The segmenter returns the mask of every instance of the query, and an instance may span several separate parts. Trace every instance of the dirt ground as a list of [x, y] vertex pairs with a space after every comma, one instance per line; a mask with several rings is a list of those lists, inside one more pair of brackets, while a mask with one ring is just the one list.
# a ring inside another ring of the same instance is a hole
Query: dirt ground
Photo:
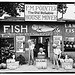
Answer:
[[57, 69], [53, 69], [53, 65], [54, 66], [51, 62], [48, 62], [48, 66], [47, 69], [39, 69], [35, 66], [37, 65], [29, 65], [27, 64], [19, 66], [18, 68], [13, 70], [7, 69], [1, 69], [0, 72], [4, 73], [5, 72], [75, 72], [75, 69], [74, 68], [70, 70], [66, 70], [62, 68]]

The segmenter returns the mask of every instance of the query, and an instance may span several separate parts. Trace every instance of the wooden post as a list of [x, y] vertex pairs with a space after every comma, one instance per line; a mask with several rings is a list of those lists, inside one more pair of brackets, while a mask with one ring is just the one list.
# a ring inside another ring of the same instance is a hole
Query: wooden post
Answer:
[[50, 38], [50, 57], [51, 61], [53, 58], [53, 50], [52, 46], [53, 42], [53, 31]]

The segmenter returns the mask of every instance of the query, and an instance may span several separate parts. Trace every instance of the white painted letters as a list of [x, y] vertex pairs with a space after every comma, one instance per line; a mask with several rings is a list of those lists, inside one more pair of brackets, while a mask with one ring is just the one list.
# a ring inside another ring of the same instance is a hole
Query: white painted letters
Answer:
[[28, 28], [27, 25], [23, 26], [24, 25], [4, 25], [4, 33], [27, 33], [28, 32]]

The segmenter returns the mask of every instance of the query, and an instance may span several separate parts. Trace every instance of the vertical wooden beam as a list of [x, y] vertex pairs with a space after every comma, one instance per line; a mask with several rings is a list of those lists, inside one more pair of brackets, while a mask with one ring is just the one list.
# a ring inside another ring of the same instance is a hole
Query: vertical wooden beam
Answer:
[[53, 50], [52, 46], [53, 42], [53, 32], [51, 33], [50, 42], [50, 60], [54, 59], [53, 58]]

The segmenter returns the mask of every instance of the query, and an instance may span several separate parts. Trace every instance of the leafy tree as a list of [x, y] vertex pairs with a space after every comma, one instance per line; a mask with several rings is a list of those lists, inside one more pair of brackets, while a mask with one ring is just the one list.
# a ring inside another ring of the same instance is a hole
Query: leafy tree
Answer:
[[65, 4], [58, 4], [57, 10], [61, 13], [62, 13], [62, 17], [63, 19], [63, 14], [65, 14], [67, 10], [67, 5]]
[[67, 8], [66, 4], [58, 4], [58, 6], [57, 10], [61, 13], [65, 14], [67, 9]]
[[24, 3], [19, 3], [17, 8], [18, 8], [20, 12], [24, 12]]
[[5, 13], [3, 12], [8, 12], [6, 13], [12, 16], [16, 16], [15, 17], [20, 14], [18, 12], [17, 14], [17, 9], [15, 8], [19, 8], [20, 11], [24, 11], [24, 3], [0, 3], [0, 16], [1, 16]]

